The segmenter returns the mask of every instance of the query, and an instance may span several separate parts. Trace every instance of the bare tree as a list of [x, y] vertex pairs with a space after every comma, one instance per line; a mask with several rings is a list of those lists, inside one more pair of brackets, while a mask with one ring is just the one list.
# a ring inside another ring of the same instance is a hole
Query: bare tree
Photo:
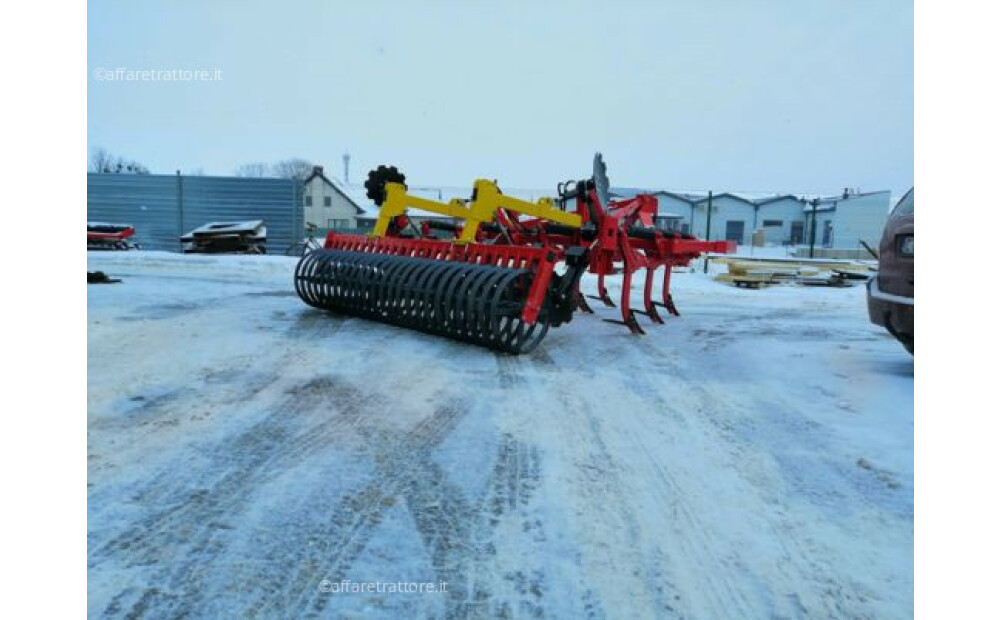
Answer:
[[90, 171], [99, 173], [120, 174], [149, 174], [149, 169], [144, 165], [134, 160], [129, 160], [122, 157], [113, 155], [108, 151], [102, 147], [97, 147], [92, 152], [88, 167]]
[[272, 175], [282, 178], [303, 179], [312, 172], [313, 166], [311, 162], [298, 158], [290, 158], [276, 163], [271, 166]]
[[242, 164], [235, 169], [234, 174], [238, 177], [250, 177], [257, 178], [267, 176], [268, 166], [262, 162], [252, 162], [250, 163]]
[[91, 152], [88, 169], [91, 172], [95, 172], [100, 173], [110, 169], [114, 164], [115, 157], [106, 149], [102, 147], [94, 147]]

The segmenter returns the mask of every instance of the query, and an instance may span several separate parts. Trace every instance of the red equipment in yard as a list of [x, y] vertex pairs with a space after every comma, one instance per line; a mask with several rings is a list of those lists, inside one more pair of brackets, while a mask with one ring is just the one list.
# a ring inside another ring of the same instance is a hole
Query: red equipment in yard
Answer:
[[128, 250], [139, 246], [129, 240], [136, 232], [133, 226], [125, 224], [112, 224], [96, 222], [87, 222], [87, 244], [88, 250]]
[[458, 244], [443, 241], [335, 234], [330, 232], [322, 249], [305, 254], [296, 267], [295, 280], [297, 294], [309, 305], [466, 341], [511, 353], [529, 352], [541, 341], [550, 326], [557, 326], [572, 319], [574, 291], [585, 266], [585, 249], [577, 248], [565, 255], [566, 271], [561, 275], [555, 272], [557, 257], [551, 249], [500, 245]]
[[[604, 319], [625, 325], [634, 333], [644, 333], [634, 314], [644, 314], [657, 323], [664, 323], [656, 309], [657, 305], [678, 316], [670, 294], [671, 267], [688, 263], [704, 252], [733, 252], [733, 242], [708, 242], [674, 232], [659, 231], [652, 226], [657, 207], [656, 197], [642, 194], [624, 201], [610, 201], [604, 163], [597, 153], [592, 178], [558, 185], [559, 198], [531, 203], [503, 195], [493, 181], [478, 179], [471, 199], [444, 204], [406, 194], [405, 177], [393, 167], [382, 166], [369, 174], [368, 194], [379, 206], [385, 202], [374, 236], [328, 234], [324, 248], [304, 255], [296, 269], [295, 279], [297, 294], [309, 305], [442, 335], [513, 353], [530, 352], [550, 328], [571, 320], [574, 309], [592, 313], [578, 287], [585, 268], [598, 276], [598, 297], [608, 306], [615, 307], [603, 283], [606, 275], [622, 272], [621, 320]], [[465, 225], [425, 220], [418, 229], [403, 213], [405, 206], [414, 206], [465, 220]], [[638, 269], [646, 269], [642, 311], [630, 307], [631, 278]], [[655, 270], [664, 267], [662, 302], [652, 300]], [[565, 272], [557, 273], [556, 264], [565, 261]], [[575, 201], [576, 213], [568, 211], [569, 201]], [[448, 240], [433, 237], [443, 232]]]
[[[645, 333], [635, 317], [635, 313], [646, 315], [655, 323], [664, 323], [657, 310], [657, 306], [664, 308], [669, 314], [680, 316], [669, 292], [673, 266], [685, 266], [704, 253], [731, 253], [735, 251], [735, 241], [706, 241], [675, 231], [660, 231], [653, 226], [658, 204], [655, 196], [643, 193], [622, 201], [611, 201], [608, 197], [608, 183], [605, 165], [599, 153], [594, 157], [594, 174], [589, 180], [559, 183], [557, 203], [565, 210], [572, 199], [583, 223], [579, 228], [547, 221], [543, 218], [520, 219], [516, 212], [506, 209], [498, 210], [494, 224], [483, 224], [477, 236], [478, 241], [497, 244], [540, 245], [562, 252], [571, 247], [586, 247], [589, 251], [589, 271], [597, 275], [598, 295], [589, 297], [602, 301], [606, 306], [616, 307], [605, 287], [605, 276], [621, 272], [623, 277], [620, 301], [622, 320], [604, 319], [627, 326], [633, 333]], [[632, 275], [641, 268], [646, 271], [643, 289], [643, 310], [631, 310], [630, 298]], [[433, 228], [461, 234], [462, 227], [424, 221], [422, 232], [427, 237]], [[664, 268], [662, 284], [662, 303], [652, 299], [655, 272], [660, 267]], [[593, 313], [578, 290], [575, 297], [582, 312]]]

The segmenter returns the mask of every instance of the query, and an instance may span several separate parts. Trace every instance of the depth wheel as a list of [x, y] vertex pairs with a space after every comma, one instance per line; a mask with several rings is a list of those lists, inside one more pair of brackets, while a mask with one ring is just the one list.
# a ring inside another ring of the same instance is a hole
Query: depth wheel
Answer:
[[385, 199], [385, 184], [389, 182], [399, 183], [405, 185], [405, 176], [394, 166], [379, 165], [377, 169], [368, 172], [368, 178], [364, 184], [366, 191], [366, 196], [372, 200], [377, 206], [381, 206]]

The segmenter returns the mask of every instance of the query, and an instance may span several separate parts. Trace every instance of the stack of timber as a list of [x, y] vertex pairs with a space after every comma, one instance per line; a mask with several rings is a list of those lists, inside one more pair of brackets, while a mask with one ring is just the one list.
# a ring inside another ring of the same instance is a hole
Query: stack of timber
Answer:
[[861, 262], [799, 259], [759, 259], [744, 257], [711, 257], [717, 262], [726, 264], [727, 272], [715, 276], [716, 281], [731, 283], [735, 286], [747, 288], [760, 288], [774, 284], [791, 283], [807, 286], [824, 286], [845, 287], [869, 279], [874, 273], [872, 266]]

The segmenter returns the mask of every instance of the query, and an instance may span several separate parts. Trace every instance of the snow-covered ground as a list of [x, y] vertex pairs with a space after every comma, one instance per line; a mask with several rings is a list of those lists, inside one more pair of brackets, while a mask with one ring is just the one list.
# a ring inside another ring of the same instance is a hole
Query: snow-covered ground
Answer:
[[[614, 309], [595, 306], [599, 316], [582, 315], [550, 333], [532, 355], [514, 357], [405, 330], [310, 309], [291, 288], [294, 260], [281, 257], [198, 257], [149, 252], [90, 253], [87, 266], [123, 279], [123, 283], [88, 286], [88, 604], [91, 617], [495, 617], [740, 619], [745, 618], [907, 618], [913, 615], [913, 360], [901, 346], [867, 320], [864, 288], [835, 289], [783, 286], [747, 291], [713, 281], [700, 272], [674, 274], [675, 299], [682, 315], [637, 337], [599, 317], [617, 318]], [[446, 593], [320, 592], [322, 582], [447, 582]]]

